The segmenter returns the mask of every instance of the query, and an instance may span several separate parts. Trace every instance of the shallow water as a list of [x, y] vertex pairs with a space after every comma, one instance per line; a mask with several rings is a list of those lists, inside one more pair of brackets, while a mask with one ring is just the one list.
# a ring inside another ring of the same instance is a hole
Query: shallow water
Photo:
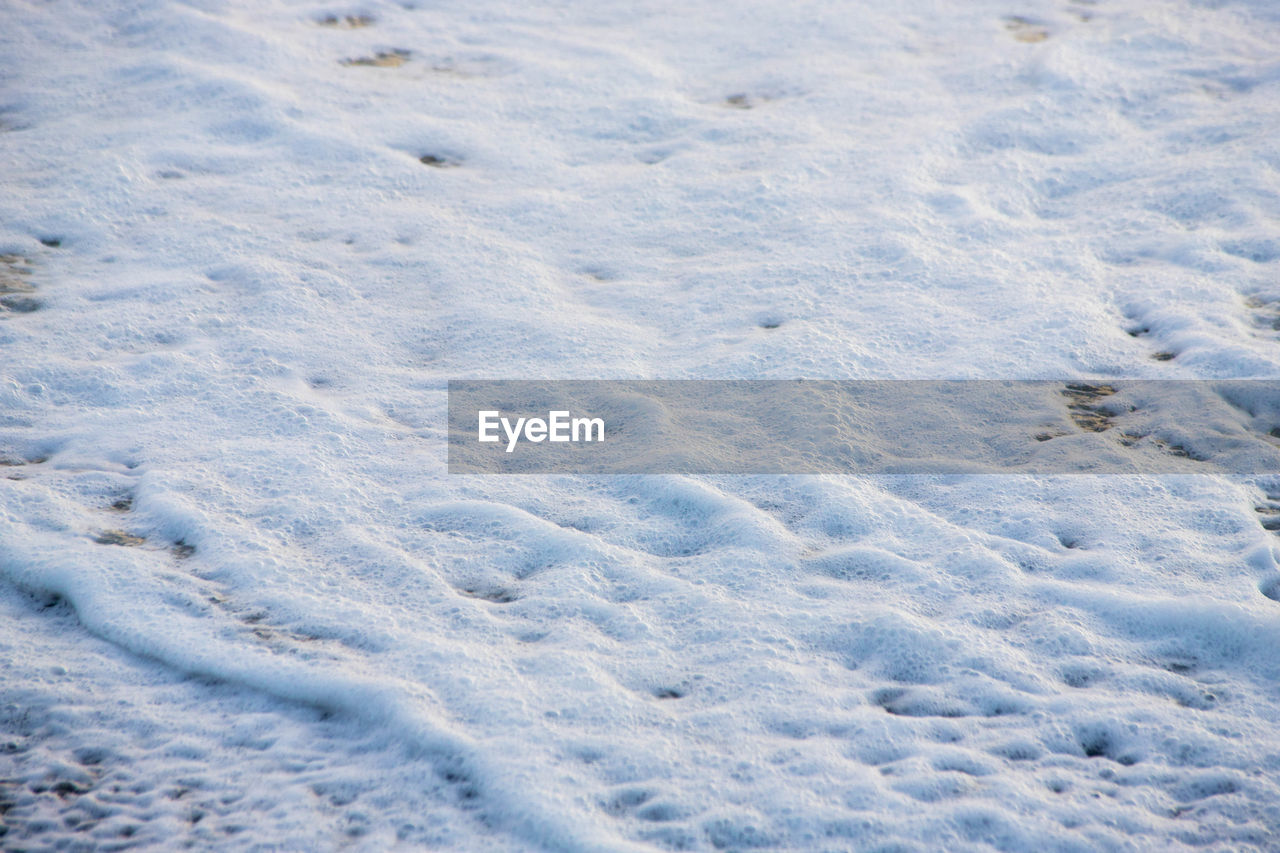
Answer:
[[471, 477], [446, 474], [446, 381], [459, 378], [1277, 378], [1280, 18], [1268, 2], [837, 4], [344, 5], [203, 1], [18, 5], [7, 16], [0, 142], [7, 163], [0, 209], [0, 805], [5, 844], [496, 849], [1271, 849], [1280, 831], [1280, 571], [1276, 564], [1280, 477]]

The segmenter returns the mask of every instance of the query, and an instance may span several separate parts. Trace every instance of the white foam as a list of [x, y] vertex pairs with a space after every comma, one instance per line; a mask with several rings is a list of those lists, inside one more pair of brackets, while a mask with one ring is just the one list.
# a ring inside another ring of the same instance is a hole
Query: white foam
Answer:
[[462, 849], [1266, 849], [1280, 829], [1275, 535], [1260, 526], [1280, 504], [1280, 484], [1194, 477], [488, 478], [445, 474], [444, 391], [448, 378], [1274, 377], [1277, 373], [1277, 27], [1271, 3], [983, 3], [727, 4], [559, 6], [265, 3], [29, 5], [11, 9], [0, 42], [12, 73], [0, 110], [0, 143], [8, 156], [0, 224], [0, 274], [31, 285], [39, 310], [0, 313], [0, 659], [7, 844], [64, 843]]

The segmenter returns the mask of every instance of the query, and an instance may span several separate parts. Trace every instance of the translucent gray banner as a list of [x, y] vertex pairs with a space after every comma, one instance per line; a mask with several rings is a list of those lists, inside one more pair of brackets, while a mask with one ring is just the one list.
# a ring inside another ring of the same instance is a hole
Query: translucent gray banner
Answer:
[[1280, 380], [883, 380], [861, 381], [793, 380], [458, 380], [448, 383], [448, 472], [460, 474], [598, 474], [1217, 473], [1239, 476], [1280, 473]]

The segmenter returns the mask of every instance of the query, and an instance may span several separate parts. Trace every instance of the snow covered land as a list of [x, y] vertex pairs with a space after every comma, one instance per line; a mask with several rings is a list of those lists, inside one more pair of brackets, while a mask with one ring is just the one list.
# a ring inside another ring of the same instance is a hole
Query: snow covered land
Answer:
[[446, 472], [446, 382], [451, 379], [941, 379], [1280, 378], [1280, 4], [1272, 0], [690, 0], [684, 3], [473, 0], [5, 0], [0, 15], [0, 839], [2, 849], [910, 851], [1280, 850], [1280, 471], [1274, 476], [465, 476]]

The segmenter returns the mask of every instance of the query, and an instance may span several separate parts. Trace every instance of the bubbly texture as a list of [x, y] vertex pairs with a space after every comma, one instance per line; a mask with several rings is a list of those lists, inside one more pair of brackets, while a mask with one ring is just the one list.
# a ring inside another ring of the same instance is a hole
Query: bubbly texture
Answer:
[[445, 473], [445, 382], [451, 378], [1278, 378], [1280, 373], [1280, 7], [1269, 0], [970, 0], [519, 3], [13, 0], [0, 30], [0, 562], [0, 843], [6, 847], [546, 850], [1274, 850], [1280, 843], [1280, 474], [1243, 482], [1203, 476], [1027, 477], [463, 477]]

